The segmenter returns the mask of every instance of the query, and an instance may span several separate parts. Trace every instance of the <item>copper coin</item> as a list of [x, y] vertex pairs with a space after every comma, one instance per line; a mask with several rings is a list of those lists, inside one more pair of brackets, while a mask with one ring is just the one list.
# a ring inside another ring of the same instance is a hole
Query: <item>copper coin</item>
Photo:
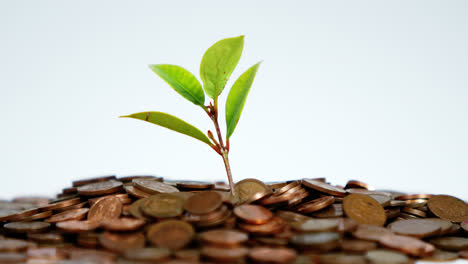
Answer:
[[[92, 263], [99, 263], [108, 264], [115, 263], [116, 258], [116, 254], [106, 251], [90, 249], [72, 248], [71, 247], [68, 251], [70, 260], [74, 260], [78, 262], [76, 263], [82, 264], [87, 263], [85, 264]], [[62, 262], [58, 263], [62, 264]]]
[[53, 244], [62, 243], [64, 240], [62, 235], [57, 233], [37, 233], [35, 234], [28, 234], [28, 238], [36, 242], [40, 243], [49, 244]]
[[183, 213], [183, 208], [185, 200], [181, 197], [177, 195], [160, 193], [162, 194], [157, 194], [149, 197], [142, 203], [140, 208], [144, 214], [144, 215], [149, 216], [156, 218], [169, 218], [179, 216]]
[[395, 197], [395, 200], [404, 200], [421, 199], [428, 199], [432, 197], [432, 195], [430, 194], [404, 194], [406, 195], [402, 195]]
[[461, 222], [468, 219], [468, 204], [461, 200], [455, 197], [447, 195], [436, 195], [431, 197], [428, 201], [428, 206], [430, 211], [435, 215], [442, 219], [445, 219], [454, 222]]
[[133, 179], [132, 182], [135, 187], [145, 192], [152, 194], [164, 193], [168, 193], [179, 192], [177, 188], [167, 184], [157, 181], [150, 179]]
[[14, 233], [40, 233], [46, 231], [50, 228], [50, 224], [49, 223], [41, 222], [12, 222], [4, 225], [3, 227], [6, 231]]
[[109, 176], [105, 176], [92, 178], [86, 179], [81, 180], [73, 181], [72, 185], [74, 186], [72, 187], [76, 187], [88, 184], [97, 182], [101, 182], [105, 181], [114, 180], [116, 179], [115, 175], [111, 175]]
[[122, 217], [124, 218], [113, 219], [103, 220], [101, 223], [101, 227], [104, 229], [111, 231], [135, 231], [143, 227], [146, 222], [144, 220], [126, 217]]
[[271, 211], [261, 206], [257, 205], [253, 205], [245, 204], [247, 205], [242, 205], [235, 207], [233, 211], [235, 215], [243, 220], [248, 223], [255, 224], [261, 224], [265, 223], [273, 217], [273, 215]]
[[27, 250], [29, 244], [27, 241], [15, 239], [1, 239], [0, 242], [0, 252], [21, 252]]
[[50, 247], [45, 247], [41, 248], [29, 248], [27, 252], [27, 255], [29, 259], [42, 259], [55, 260], [55, 261], [67, 258], [68, 254], [63, 249]]
[[468, 249], [468, 238], [462, 237], [438, 237], [440, 238], [435, 238], [430, 240], [430, 242], [439, 248], [444, 250], [455, 251], [463, 250]]
[[148, 179], [162, 182], [164, 178], [151, 175], [131, 175], [133, 176], [129, 176], [119, 177], [118, 180], [125, 183], [126, 182], [132, 182], [133, 179]]
[[92, 183], [80, 186], [77, 190], [80, 195], [87, 196], [95, 196], [100, 195], [111, 194], [119, 191], [122, 190], [123, 186], [122, 182], [111, 180], [113, 181], [107, 181]]
[[425, 218], [427, 215], [424, 211], [417, 209], [408, 207], [404, 207], [401, 211], [405, 213], [406, 213], [419, 217]]
[[238, 224], [239, 228], [250, 233], [257, 235], [269, 235], [281, 233], [285, 228], [287, 225], [285, 221], [280, 217], [276, 216], [274, 216], [267, 222], [263, 224], [250, 224], [240, 223]]
[[371, 250], [373, 250], [377, 248], [377, 243], [375, 242], [363, 240], [345, 239], [341, 242], [341, 248], [344, 252], [355, 253], [361, 254]]
[[311, 179], [302, 179], [302, 185], [306, 186], [307, 187], [318, 191], [324, 193], [331, 195], [343, 197], [346, 195], [346, 191], [344, 189], [328, 184], [327, 183]]
[[435, 250], [431, 256], [424, 257], [422, 260], [423, 261], [450, 261], [455, 260], [458, 258], [459, 254], [454, 252], [445, 251], [439, 250]]
[[333, 204], [321, 210], [315, 212], [314, 211], [312, 215], [315, 217], [320, 218], [325, 218], [342, 217], [343, 215], [343, 209], [342, 204]]
[[56, 214], [45, 220], [45, 222], [51, 223], [55, 223], [63, 221], [77, 220], [81, 220], [85, 217], [89, 210], [88, 208], [81, 208], [79, 209], [75, 209]]
[[276, 212], [277, 216], [278, 216], [282, 218], [286, 221], [291, 223], [292, 222], [300, 221], [304, 221], [312, 218], [294, 212], [286, 211], [278, 211]]
[[130, 195], [137, 198], [145, 198], [151, 196], [151, 194], [146, 192], [142, 191], [139, 189], [133, 186], [124, 186], [125, 191]]
[[151, 225], [148, 230], [147, 235], [148, 240], [155, 246], [168, 248], [172, 250], [175, 250], [183, 248], [187, 245], [193, 240], [195, 233], [193, 227], [189, 224], [185, 222], [178, 220], [165, 220], [158, 223]]
[[396, 221], [388, 225], [387, 229], [388, 228], [397, 234], [411, 236], [421, 238], [432, 236], [439, 234], [441, 230], [440, 224], [434, 221], [429, 221], [425, 219], [406, 219], [402, 220]]
[[406, 254], [418, 257], [422, 257], [427, 256], [432, 254], [435, 248], [432, 244], [428, 243], [416, 238], [412, 237], [397, 235], [384, 235], [379, 239], [379, 243], [384, 246], [393, 249], [398, 250]]
[[388, 235], [392, 235], [393, 233], [392, 231], [386, 228], [377, 226], [369, 225], [359, 225], [356, 231], [353, 232], [352, 235], [357, 238], [365, 240], [374, 241], [379, 241], [381, 237]]
[[130, 214], [135, 217], [139, 219], [145, 220], [149, 220], [149, 218], [145, 217], [142, 212], [141, 208], [142, 204], [146, 201], [146, 198], [142, 198], [144, 199], [140, 199], [132, 203], [130, 207]]
[[127, 259], [137, 261], [159, 262], [169, 260], [171, 255], [171, 253], [169, 249], [163, 248], [136, 248], [132, 249], [128, 249], [123, 252], [123, 256]]
[[[368, 264], [368, 263], [364, 256], [360, 255], [352, 255], [340, 253], [325, 253], [327, 254], [322, 254], [318, 256], [318, 260], [320, 264]], [[379, 264], [383, 264], [385, 263], [381, 263]]]
[[17, 253], [0, 253], [0, 263], [5, 264], [12, 263], [25, 263], [26, 259], [27, 261], [27, 257], [25, 254]]
[[332, 231], [336, 231], [339, 223], [338, 219], [311, 219], [301, 222], [299, 222], [291, 223], [291, 227], [295, 230], [301, 232], [321, 232]]
[[280, 182], [269, 182], [265, 183], [269, 188], [274, 189], [279, 189], [287, 185], [288, 184], [287, 182], [283, 182], [279, 181]]
[[206, 182], [190, 181], [178, 181], [176, 184], [177, 187], [181, 189], [198, 190], [205, 190], [214, 188], [215, 184]]
[[103, 232], [99, 237], [99, 243], [105, 248], [111, 251], [118, 252], [122, 252], [129, 249], [143, 248], [145, 244], [145, 238], [142, 232], [132, 233], [117, 233]]
[[366, 253], [366, 257], [368, 261], [372, 264], [383, 264], [381, 263], [390, 264], [410, 264], [411, 262], [409, 258], [405, 255], [395, 251], [382, 249], [375, 249], [377, 250], [372, 250]]
[[236, 197], [241, 204], [251, 199], [251, 198], [259, 193], [271, 192], [271, 188], [270, 188], [262, 182], [256, 179], [253, 179], [249, 178], [238, 182], [235, 184], [234, 191]]
[[374, 190], [374, 188], [367, 184], [363, 182], [356, 180], [349, 180], [345, 186], [344, 188], [346, 189], [353, 188], [362, 188], [368, 190]]
[[0, 212], [0, 221], [6, 221], [10, 220], [10, 219], [15, 217], [17, 214], [21, 212], [21, 210], [17, 209], [1, 209]]
[[382, 207], [386, 207], [390, 205], [391, 200], [392, 200], [390, 196], [378, 194], [371, 194], [367, 195], [369, 196], [376, 200]]
[[246, 257], [249, 251], [248, 249], [244, 247], [230, 248], [224, 248], [212, 247], [204, 246], [201, 250], [201, 255], [208, 259], [216, 262], [217, 263], [232, 263], [236, 261], [239, 261]]
[[248, 236], [246, 233], [235, 230], [217, 229], [208, 231], [200, 233], [200, 239], [203, 243], [207, 243], [214, 246], [221, 247], [236, 247], [248, 240]]
[[209, 222], [218, 220], [226, 215], [228, 210], [227, 206], [222, 206], [220, 209], [210, 213], [201, 215], [195, 215], [188, 213], [186, 214], [181, 218], [185, 221], [190, 223]]
[[350, 233], [356, 231], [359, 225], [356, 221], [350, 218], [338, 218], [338, 224], [337, 231], [341, 233]]
[[368, 224], [380, 226], [384, 225], [386, 221], [386, 216], [385, 211], [381, 205], [374, 199], [369, 196], [361, 194], [351, 194], [346, 196], [343, 202], [343, 209], [346, 215], [361, 224]]
[[204, 191], [206, 192], [201, 192], [191, 196], [185, 201], [184, 208], [187, 212], [194, 214], [206, 214], [214, 211], [219, 208], [222, 204], [222, 196], [218, 192], [212, 191]]
[[286, 185], [277, 190], [273, 193], [274, 196], [278, 196], [290, 190], [295, 187], [300, 186], [300, 183], [297, 181], [292, 181], [294, 182], [289, 183]]
[[317, 249], [325, 252], [333, 249], [337, 247], [340, 237], [338, 233], [330, 232], [320, 232], [318, 233], [306, 233], [293, 236], [290, 241], [293, 244], [302, 248]]
[[26, 218], [30, 216], [34, 215], [40, 212], [40, 209], [38, 208], [34, 208], [32, 209], [23, 210], [21, 211], [8, 216], [4, 217], [3, 216], [4, 220], [13, 221], [21, 221]]
[[76, 197], [76, 198], [66, 200], [54, 203], [48, 204], [50, 205], [39, 207], [40, 211], [48, 211], [66, 207], [78, 204], [82, 202], [81, 198], [80, 197]]
[[83, 208], [84, 207], [88, 205], [88, 201], [84, 202], [73, 205], [67, 207], [59, 208], [53, 210], [53, 213], [59, 213], [70, 210], [75, 209]]
[[21, 221], [24, 222], [28, 222], [40, 220], [44, 219], [51, 216], [52, 215], [52, 211], [44, 211], [46, 212], [42, 212], [26, 217], [22, 218]]
[[279, 264], [286, 263], [293, 263], [298, 255], [295, 250], [288, 248], [279, 248], [259, 247], [255, 247], [250, 250], [248, 257], [256, 263], [281, 263]]
[[96, 229], [98, 228], [100, 224], [98, 222], [94, 221], [67, 221], [63, 222], [58, 222], [56, 225], [57, 229], [67, 233], [77, 233], [95, 230]]
[[98, 223], [104, 220], [113, 219], [119, 218], [121, 214], [122, 210], [122, 204], [118, 198], [111, 196], [98, 201], [89, 209], [88, 216], [88, 220], [98, 222]]
[[329, 206], [334, 203], [335, 199], [333, 196], [323, 196], [325, 197], [318, 198], [308, 202], [301, 204], [298, 208], [297, 206], [296, 211], [303, 213], [309, 213], [321, 210]]
[[200, 259], [200, 251], [196, 249], [187, 249], [183, 250], [179, 250], [175, 252], [174, 253], [174, 257], [179, 260], [184, 260], [193, 262], [197, 263]]
[[124, 193], [120, 193], [122, 194], [115, 194], [107, 195], [99, 197], [89, 199], [88, 202], [90, 206], [92, 206], [98, 201], [112, 196], [118, 198], [122, 204], [126, 204], [131, 203], [132, 200], [130, 199], [128, 194]]
[[395, 208], [385, 209], [385, 213], [388, 221], [388, 219], [393, 219], [399, 216], [400, 216], [400, 208], [396, 207], [398, 208]]

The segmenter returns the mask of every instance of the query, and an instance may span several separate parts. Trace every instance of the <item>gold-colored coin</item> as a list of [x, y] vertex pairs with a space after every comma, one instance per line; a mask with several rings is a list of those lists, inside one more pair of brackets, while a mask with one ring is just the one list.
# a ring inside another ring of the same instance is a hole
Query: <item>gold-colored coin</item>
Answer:
[[140, 209], [142, 210], [143, 214], [151, 217], [158, 218], [167, 218], [179, 216], [183, 213], [183, 208], [185, 200], [181, 197], [177, 195], [169, 194], [157, 194], [147, 198], [141, 205]]
[[249, 200], [251, 199], [251, 197], [259, 193], [265, 193], [265, 191], [270, 192], [271, 194], [271, 189], [266, 185], [262, 182], [258, 180], [248, 178], [250, 179], [245, 179], [235, 184], [234, 190], [237, 200], [238, 198], [239, 203], [244, 203]]
[[447, 195], [436, 195], [429, 198], [428, 203], [429, 210], [435, 215], [440, 218], [448, 220], [454, 222], [461, 222], [468, 219], [468, 204], [461, 200], [455, 197]]
[[349, 217], [355, 220], [360, 224], [367, 224], [379, 226], [383, 226], [386, 221], [386, 215], [384, 209], [378, 201], [367, 195], [359, 194], [350, 194], [344, 198], [343, 205], [343, 209], [345, 214]]
[[168, 248], [172, 250], [176, 250], [184, 248], [187, 245], [193, 240], [195, 233], [193, 226], [183, 221], [177, 220], [165, 220], [158, 223], [151, 225], [148, 230], [147, 235], [148, 240], [154, 245], [158, 247]]

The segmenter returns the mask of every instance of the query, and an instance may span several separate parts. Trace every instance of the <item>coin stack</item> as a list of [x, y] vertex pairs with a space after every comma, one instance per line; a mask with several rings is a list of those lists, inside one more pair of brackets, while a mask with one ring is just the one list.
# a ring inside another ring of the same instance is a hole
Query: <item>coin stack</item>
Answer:
[[61, 264], [86, 263], [133, 263], [137, 264], [154, 263], [180, 264], [187, 263], [357, 263], [412, 263], [416, 260], [445, 261], [468, 257], [468, 205], [464, 201], [450, 195], [410, 194], [393, 191], [375, 190], [364, 182], [349, 180], [344, 187], [329, 184], [324, 178], [306, 179], [284, 182], [265, 183], [255, 179], [245, 179], [235, 185], [235, 195], [231, 195], [229, 187], [223, 182], [212, 183], [164, 180], [154, 176], [132, 176], [126, 177], [106, 176], [75, 181], [53, 199], [38, 197], [19, 197], [9, 201], [0, 201], [0, 263]]

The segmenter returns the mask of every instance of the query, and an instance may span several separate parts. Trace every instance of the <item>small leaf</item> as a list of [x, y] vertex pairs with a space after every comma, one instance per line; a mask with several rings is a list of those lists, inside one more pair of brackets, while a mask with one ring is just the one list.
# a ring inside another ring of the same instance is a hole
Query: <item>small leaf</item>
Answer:
[[244, 36], [237, 37], [224, 39], [217, 42], [206, 51], [202, 59], [200, 67], [200, 75], [203, 82], [203, 88], [208, 96], [214, 99], [221, 93], [228, 80], [236, 66], [241, 56], [244, 44]]
[[211, 146], [212, 144], [206, 135], [197, 128], [190, 124], [176, 117], [166, 113], [160, 112], [150, 111], [152, 112], [142, 112], [129, 115], [125, 116], [120, 116], [122, 117], [133, 118], [138, 119], [152, 123], [172, 130], [192, 137], [197, 139]]
[[176, 65], [162, 64], [156, 65], [149, 65], [150, 69], [153, 71], [165, 81], [177, 92], [185, 98], [193, 103], [197, 105], [204, 106], [205, 96], [201, 85], [194, 75], [187, 70], [182, 67]]
[[238, 122], [244, 106], [247, 97], [256, 74], [261, 62], [259, 62], [250, 68], [239, 77], [234, 84], [231, 89], [227, 98], [226, 105], [226, 116], [227, 134], [226, 138], [229, 139], [233, 132]]

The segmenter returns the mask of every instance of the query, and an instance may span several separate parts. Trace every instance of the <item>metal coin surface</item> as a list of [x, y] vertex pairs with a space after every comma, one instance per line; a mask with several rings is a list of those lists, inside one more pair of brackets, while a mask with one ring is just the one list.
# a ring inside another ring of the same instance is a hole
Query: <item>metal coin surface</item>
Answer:
[[366, 257], [369, 262], [373, 264], [407, 264], [411, 263], [411, 260], [404, 254], [394, 251], [383, 249], [377, 249], [375, 250], [371, 250], [366, 253]]
[[132, 249], [128, 249], [123, 252], [123, 256], [127, 259], [137, 261], [159, 262], [169, 260], [171, 255], [171, 251], [169, 249], [165, 248], [136, 248]]
[[335, 196], [343, 197], [346, 195], [346, 191], [342, 188], [337, 187], [321, 181], [310, 179], [302, 179], [302, 185], [306, 186], [307, 187], [318, 191], [324, 193]]
[[468, 204], [461, 200], [455, 197], [447, 195], [436, 195], [431, 197], [428, 201], [428, 206], [430, 211], [439, 218], [448, 220], [454, 222], [460, 222], [464, 221], [468, 219]]
[[185, 222], [178, 220], [164, 220], [160, 222], [152, 225], [148, 228], [147, 236], [148, 240], [154, 245], [158, 247], [163, 247], [168, 248], [172, 250], [176, 250], [184, 248], [187, 245], [193, 240], [195, 233], [194, 228], [189, 224]]
[[294, 262], [297, 257], [297, 254], [295, 250], [288, 248], [281, 248], [259, 247], [255, 247], [250, 250], [248, 257], [256, 263], [269, 263], [273, 264], [276, 263], [280, 264], [285, 263], [290, 263]]
[[142, 232], [132, 233], [117, 233], [103, 232], [99, 237], [99, 243], [105, 248], [111, 251], [118, 252], [122, 252], [129, 249], [143, 248], [145, 244], [145, 237]]
[[76, 220], [80, 220], [84, 218], [88, 212], [90, 208], [81, 208], [79, 209], [75, 209], [67, 211], [57, 214], [53, 215], [44, 221], [50, 223], [55, 223], [65, 221]]
[[386, 216], [384, 208], [376, 200], [371, 197], [367, 195], [359, 194], [350, 194], [344, 198], [343, 205], [343, 209], [345, 214], [349, 217], [355, 220], [360, 224], [367, 224], [381, 226], [385, 224], [386, 220]]
[[144, 215], [149, 216], [156, 218], [169, 218], [179, 216], [183, 213], [183, 208], [185, 200], [181, 197], [177, 195], [169, 194], [157, 194], [147, 198], [142, 204], [140, 208], [144, 214]]
[[250, 179], [245, 179], [236, 183], [234, 188], [234, 192], [238, 200], [241, 204], [251, 199], [251, 197], [257, 194], [258, 193], [263, 193], [266, 191], [271, 192], [271, 189], [266, 185], [262, 182], [256, 179], [254, 179], [248, 178]]
[[187, 212], [194, 214], [206, 214], [214, 211], [219, 208], [222, 204], [222, 196], [218, 192], [212, 191], [204, 191], [206, 192], [201, 192], [193, 195], [188, 198], [185, 202], [184, 207]]
[[46, 231], [50, 228], [50, 224], [49, 223], [41, 222], [12, 222], [5, 224], [3, 227], [6, 231], [14, 233], [40, 233]]
[[271, 211], [261, 206], [257, 205], [256, 205], [244, 204], [246, 205], [242, 205], [235, 207], [233, 211], [235, 215], [243, 220], [248, 223], [255, 224], [261, 224], [265, 223], [273, 217], [273, 215]]
[[248, 236], [246, 233], [235, 230], [219, 229], [213, 229], [215, 230], [206, 231], [200, 234], [200, 240], [204, 243], [208, 243], [214, 246], [221, 247], [235, 247], [247, 241], [248, 240]]
[[119, 218], [122, 212], [122, 204], [119, 199], [113, 196], [104, 198], [98, 201], [89, 209], [88, 216], [88, 220], [96, 222], [100, 222], [104, 220], [113, 219]]
[[113, 181], [107, 181], [92, 183], [81, 186], [77, 188], [78, 194], [85, 196], [94, 196], [114, 193], [122, 189], [123, 188], [123, 184], [122, 182], [111, 180]]
[[133, 179], [132, 182], [135, 187], [143, 191], [144, 192], [152, 194], [164, 193], [168, 193], [179, 192], [179, 190], [175, 187], [164, 183], [150, 179], [142, 179], [138, 178], [140, 179]]
[[101, 223], [101, 228], [102, 228], [109, 231], [135, 231], [143, 227], [146, 222], [144, 220], [126, 217], [121, 217], [123, 218], [111, 219], [103, 220]]
[[385, 235], [379, 239], [379, 243], [384, 246], [393, 249], [398, 250], [404, 253], [417, 257], [422, 257], [431, 255], [434, 252], [435, 248], [432, 244], [425, 242], [422, 240], [412, 237], [397, 235]]
[[440, 233], [441, 229], [441, 225], [437, 222], [424, 219], [404, 219], [406, 220], [401, 220], [393, 222], [387, 227], [395, 233], [401, 235], [406, 235], [421, 238], [433, 236]]

